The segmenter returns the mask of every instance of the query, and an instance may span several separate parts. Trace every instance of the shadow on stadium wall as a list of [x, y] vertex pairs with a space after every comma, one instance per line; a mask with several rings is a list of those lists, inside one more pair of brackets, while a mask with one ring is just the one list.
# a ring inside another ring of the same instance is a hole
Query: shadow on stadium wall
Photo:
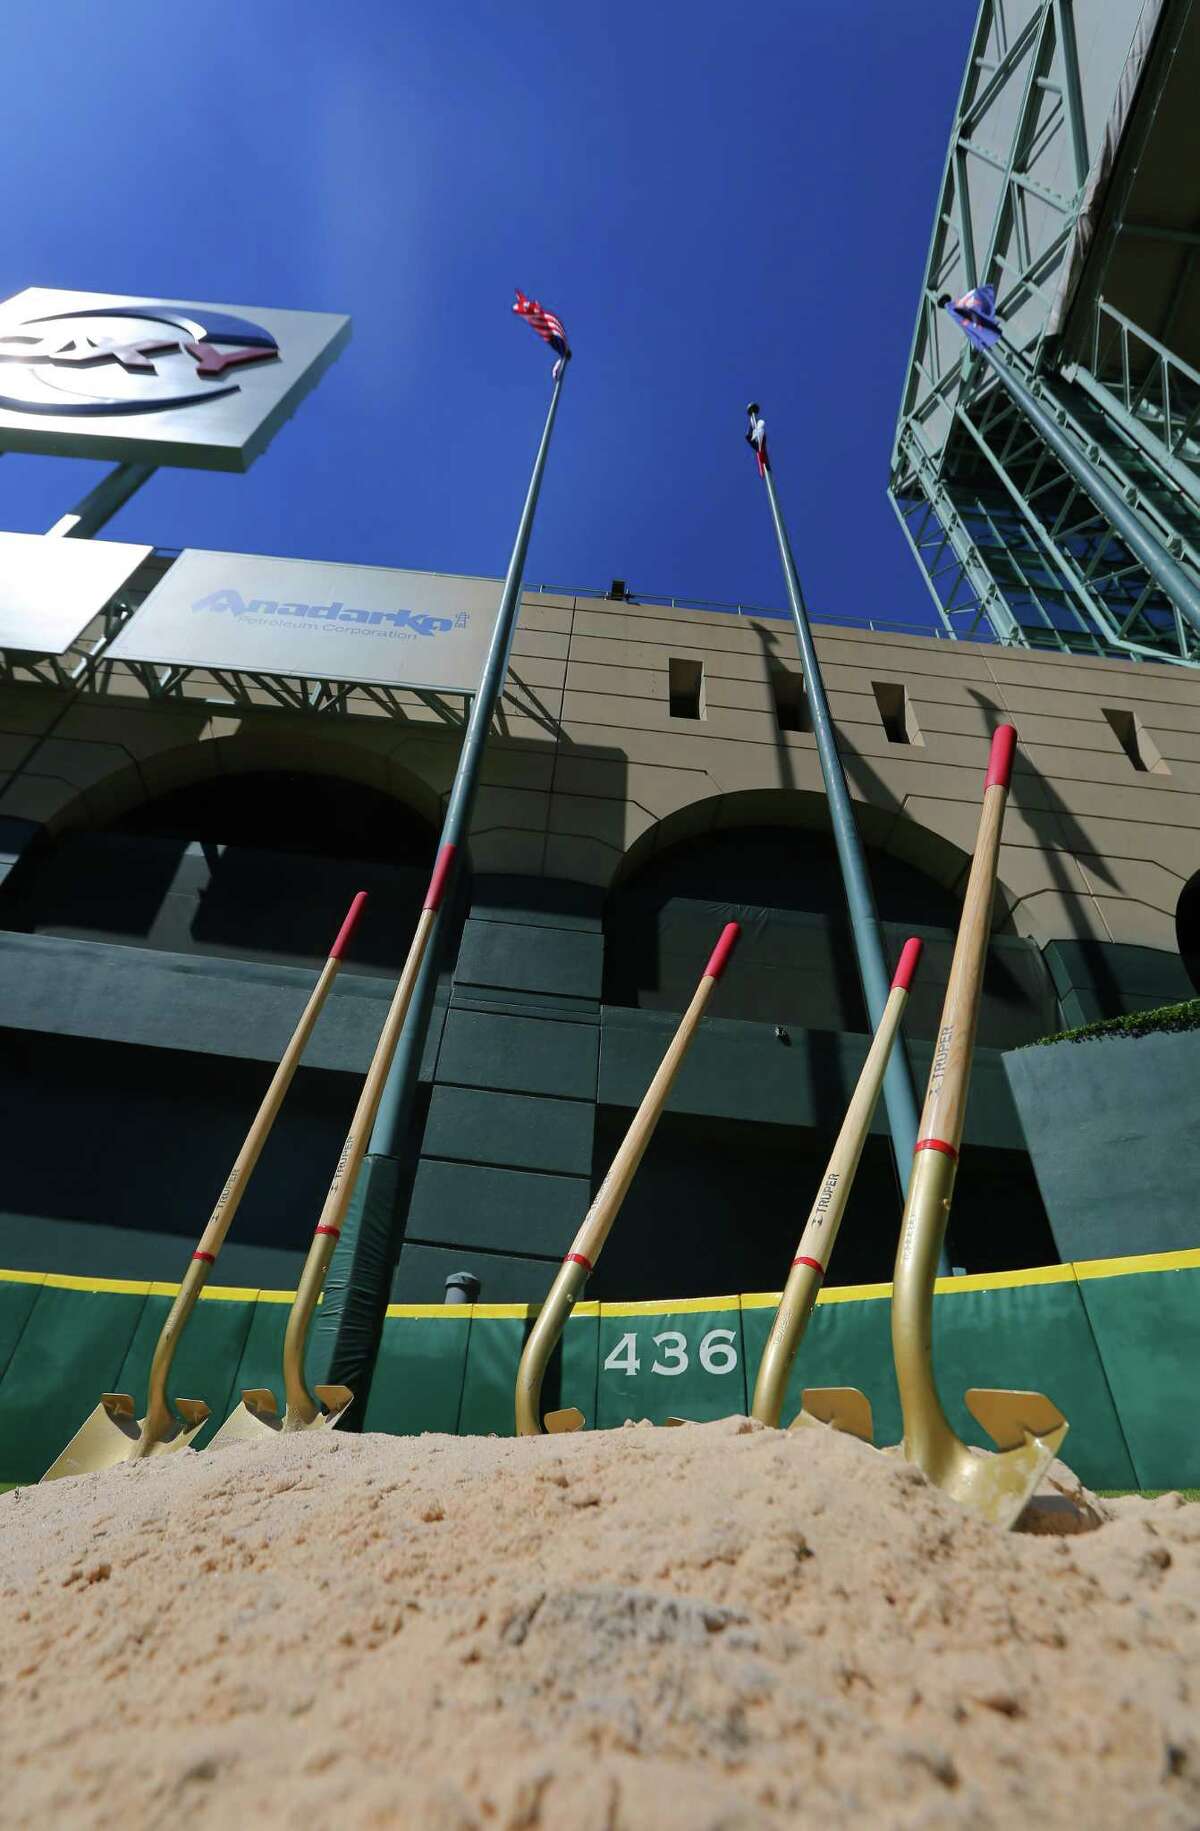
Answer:
[[[389, 793], [376, 782], [341, 773], [342, 750], [325, 743], [300, 767], [238, 767], [239, 751], [203, 758], [205, 775], [148, 800], [133, 771], [105, 797], [108, 818], [85, 826], [86, 805], [28, 852], [0, 891], [0, 929], [101, 945], [72, 966], [88, 984], [89, 1013], [79, 1018], [49, 981], [37, 1008], [37, 1027], [4, 1032], [2, 1084], [11, 1139], [0, 1197], [0, 1261], [6, 1268], [142, 1279], [178, 1279], [184, 1240], [194, 1239], [217, 1194], [272, 1069], [253, 1028], [269, 993], [296, 1015], [356, 890], [367, 889], [370, 900], [334, 996], [363, 1002], [362, 1052], [369, 1054], [420, 908], [436, 846], [437, 797], [416, 779]], [[349, 1060], [340, 1067], [303, 1066], [285, 1103], [222, 1259], [222, 1282], [270, 1288], [292, 1287], [361, 1084]], [[446, 934], [443, 971], [453, 959], [470, 886], [465, 872]], [[125, 964], [130, 948], [142, 950], [134, 975]], [[360, 753], [359, 772], [380, 766]], [[171, 992], [186, 981], [188, 999]]]
[[[711, 1025], [727, 1027], [729, 1068], [697, 1062], [658, 1131], [594, 1281], [598, 1297], [778, 1288], [849, 1098], [859, 1053], [853, 1040], [868, 1030], [838, 863], [822, 797], [788, 790], [725, 796], [661, 825], [632, 848], [606, 901], [604, 1001], [609, 1010], [664, 1014], [683, 1010], [721, 924], [736, 919], [744, 929], [737, 956], [709, 1004]], [[983, 1123], [965, 1156], [957, 1261], [973, 1272], [1048, 1262], [1057, 1256], [997, 1056], [990, 1073], [977, 1074], [972, 1102]], [[922, 936], [927, 948], [906, 1022], [920, 1098], [947, 978], [969, 860], [958, 848], [923, 829], [904, 833], [909, 858], [867, 840], [868, 862], [891, 962], [910, 933]], [[987, 964], [979, 1031], [980, 1050], [998, 1052], [1046, 1034], [1058, 1021], [1054, 989], [1036, 943], [1005, 931], [1001, 899]], [[831, 1275], [833, 1285], [890, 1279], [900, 1207], [890, 1147], [879, 1131], [868, 1143]], [[594, 1187], [629, 1121], [626, 1109], [602, 1103], [597, 1115]], [[686, 1290], [672, 1215], [687, 1218]], [[869, 834], [886, 826], [869, 808], [862, 823]]]

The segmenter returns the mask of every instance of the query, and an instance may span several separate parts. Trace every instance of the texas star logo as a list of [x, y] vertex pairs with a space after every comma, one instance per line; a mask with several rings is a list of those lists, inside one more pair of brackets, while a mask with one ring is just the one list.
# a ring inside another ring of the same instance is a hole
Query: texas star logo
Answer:
[[247, 365], [277, 360], [281, 354], [273, 334], [252, 321], [205, 307], [180, 306], [151, 300], [115, 306], [94, 306], [0, 324], [0, 409], [36, 415], [101, 417], [147, 413], [190, 407], [240, 392], [240, 383], [230, 376]]

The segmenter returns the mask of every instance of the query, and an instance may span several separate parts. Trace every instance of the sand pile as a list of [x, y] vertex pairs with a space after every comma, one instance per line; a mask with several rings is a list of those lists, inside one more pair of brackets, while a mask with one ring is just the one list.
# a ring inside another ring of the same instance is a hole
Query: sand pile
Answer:
[[321, 1435], [154, 1461], [0, 1497], [0, 1583], [4, 1613], [1, 1822], [7, 1825], [421, 1827], [423, 1831], [525, 1831], [531, 1827], [719, 1831], [796, 1825], [1197, 1827], [1200, 1816], [1200, 1506], [1122, 1501], [1099, 1530], [1069, 1538], [1001, 1534], [967, 1517], [906, 1466], [832, 1433], [779, 1434], [733, 1419], [674, 1431], [645, 1428], [533, 1441]]

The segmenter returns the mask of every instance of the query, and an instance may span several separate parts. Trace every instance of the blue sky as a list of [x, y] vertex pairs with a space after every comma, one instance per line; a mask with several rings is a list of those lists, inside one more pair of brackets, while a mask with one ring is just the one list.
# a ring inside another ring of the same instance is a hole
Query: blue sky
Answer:
[[[247, 476], [161, 470], [106, 530], [116, 538], [489, 574], [502, 573], [547, 397], [552, 358], [508, 310], [517, 285], [563, 315], [575, 349], [526, 575], [529, 582], [599, 589], [619, 575], [637, 592], [777, 606], [783, 598], [765, 502], [742, 437], [746, 399], [762, 400], [800, 569], [817, 614], [927, 622], [928, 599], [885, 496], [888, 455], [945, 144], [975, 10], [959, 0], [734, 6], [699, 0], [550, 9], [484, 0], [417, 6], [409, 0], [255, 0], [235, 9], [169, 9], [156, 0], [55, 0], [5, 17], [6, 101], [0, 132], [8, 175], [0, 295], [36, 284], [237, 304], [343, 311], [355, 319], [351, 346]], [[5, 528], [43, 529], [103, 472], [98, 464], [7, 455], [0, 466]]]

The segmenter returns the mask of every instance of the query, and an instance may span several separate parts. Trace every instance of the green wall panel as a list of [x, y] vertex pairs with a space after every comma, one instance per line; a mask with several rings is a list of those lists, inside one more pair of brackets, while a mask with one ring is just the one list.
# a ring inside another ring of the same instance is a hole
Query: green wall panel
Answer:
[[442, 1432], [453, 1434], [459, 1430], [471, 1321], [470, 1306], [433, 1307], [429, 1316], [386, 1316], [365, 1415], [364, 1429], [399, 1434]]
[[447, 1013], [437, 1068], [438, 1082], [502, 1091], [564, 1096], [590, 1101], [595, 1098], [599, 1045], [599, 1026], [541, 1018], [496, 1014], [454, 1007]]
[[[225, 1416], [230, 1415], [240, 1402], [243, 1390], [254, 1388], [270, 1388], [282, 1413], [284, 1402], [282, 1363], [283, 1342], [291, 1305], [284, 1302], [259, 1301], [255, 1304], [240, 1356], [234, 1369]], [[310, 1353], [313, 1340], [310, 1333]]]
[[77, 1289], [58, 1285], [43, 1285], [13, 1353], [0, 1388], [0, 1478], [10, 1481], [35, 1482], [65, 1446], [105, 1392], [118, 1389], [119, 1374], [147, 1298], [147, 1288], [117, 1291]]
[[[786, 1428], [800, 1411], [804, 1387], [855, 1386], [862, 1390], [871, 1402], [876, 1444], [896, 1443], [901, 1435], [899, 1405], [892, 1364], [890, 1341], [890, 1302], [885, 1297], [841, 1302], [818, 1302], [790, 1374], [780, 1421]], [[746, 1303], [742, 1312], [748, 1404], [752, 1401], [759, 1363], [775, 1314], [775, 1307]]]
[[672, 1415], [698, 1422], [746, 1412], [747, 1402], [741, 1311], [735, 1298], [709, 1306], [699, 1301], [673, 1309], [620, 1304], [600, 1306], [598, 1391], [595, 1422], [602, 1428], [612, 1428], [632, 1419], [664, 1424]]
[[5, 1281], [0, 1281], [0, 1382], [2, 1382], [9, 1364], [23, 1333], [41, 1290], [41, 1282]]
[[[511, 1436], [515, 1433], [515, 1381], [522, 1348], [536, 1312], [536, 1305], [519, 1314], [487, 1315], [490, 1306], [481, 1305], [476, 1308], [468, 1349], [460, 1427], [461, 1434], [492, 1434]], [[589, 1424], [596, 1419], [596, 1377], [599, 1322], [595, 1306], [585, 1303], [565, 1328], [562, 1346], [547, 1368], [542, 1395], [543, 1412], [573, 1406], [583, 1411]]]
[[480, 1279], [478, 1300], [486, 1304], [521, 1304], [540, 1300], [550, 1284], [562, 1256], [538, 1258], [427, 1244], [417, 1241], [404, 1244], [392, 1282], [391, 1302], [402, 1304], [444, 1304], [446, 1277], [466, 1270]]
[[486, 987], [598, 1000], [601, 989], [604, 943], [601, 934], [525, 923], [470, 919], [466, 922], [455, 972], [455, 986]]
[[[589, 1205], [590, 1179], [426, 1158], [419, 1166], [408, 1212], [407, 1235], [408, 1240], [450, 1244], [463, 1252], [474, 1246], [492, 1252], [508, 1247], [520, 1255], [543, 1255], [557, 1259], [567, 1250]], [[518, 1299], [531, 1300], [540, 1292], [536, 1289], [517, 1292]], [[479, 1265], [470, 1265], [482, 1277]]]
[[497, 1093], [457, 1087], [434, 1087], [422, 1148], [422, 1156], [580, 1175], [590, 1175], [594, 1110], [591, 1102]]
[[[1175, 1269], [1116, 1276], [1088, 1276], [1081, 1266], [1079, 1288], [1129, 1446], [1138, 1487], [1163, 1488], [1200, 1486], [1200, 1426], [1197, 1403], [1200, 1392], [1200, 1268], [1200, 1264]], [[1071, 1439], [1065, 1451], [1071, 1461]], [[1103, 1485], [1127, 1485], [1110, 1480]]]
[[1077, 1284], [1071, 1281], [1014, 1285], [1006, 1288], [968, 1289], [939, 1297], [935, 1304], [934, 1359], [938, 1387], [950, 1423], [965, 1441], [991, 1447], [990, 1440], [964, 1407], [962, 1396], [971, 1386], [1043, 1391], [1060, 1409], [1071, 1425], [1062, 1456], [1086, 1484], [1097, 1487], [1132, 1487], [1138, 1485]]
[[[513, 1436], [515, 1432], [514, 1403], [515, 1378], [522, 1348], [532, 1317], [527, 1315], [479, 1316], [472, 1326], [467, 1353], [460, 1427], [461, 1434]], [[485, 1311], [488, 1305], [477, 1306]]]

